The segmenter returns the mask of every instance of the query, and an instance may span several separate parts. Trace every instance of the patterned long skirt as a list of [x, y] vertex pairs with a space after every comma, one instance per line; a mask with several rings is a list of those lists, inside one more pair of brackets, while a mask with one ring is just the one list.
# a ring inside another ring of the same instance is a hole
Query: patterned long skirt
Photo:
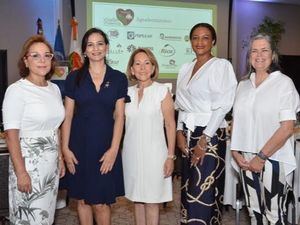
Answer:
[[9, 163], [9, 199], [10, 221], [12, 225], [52, 225], [54, 220], [54, 216], [56, 203], [56, 199], [58, 191], [59, 176], [58, 161], [58, 153], [57, 138], [55, 134], [47, 137], [22, 138], [20, 139], [21, 149], [25, 164], [26, 169], [29, 174], [31, 179], [32, 191], [30, 194], [19, 192], [17, 186], [17, 178], [15, 174], [11, 160]]
[[188, 134], [188, 130], [184, 127], [184, 134], [186, 135], [190, 153], [190, 157], [183, 156], [182, 181], [181, 192], [181, 224], [198, 225], [214, 225], [221, 224], [221, 216], [225, 174], [225, 156], [226, 150], [225, 129], [219, 129], [208, 144], [208, 148], [205, 154], [202, 166], [199, 162], [196, 166], [191, 166], [191, 156], [193, 147], [196, 145], [205, 127], [196, 127], [196, 129]]
[[[241, 175], [243, 186], [246, 203], [251, 221], [251, 225], [266, 225], [270, 224], [275, 225], [282, 225], [287, 224], [286, 206], [287, 194], [291, 188], [288, 183], [291, 183], [292, 176], [286, 177], [284, 171], [284, 166], [282, 162], [275, 161], [270, 159], [268, 159], [265, 163], [263, 170], [259, 173], [255, 173], [248, 170], [242, 170]], [[246, 160], [250, 161], [256, 154], [250, 153], [245, 153], [244, 151], [243, 155]]]

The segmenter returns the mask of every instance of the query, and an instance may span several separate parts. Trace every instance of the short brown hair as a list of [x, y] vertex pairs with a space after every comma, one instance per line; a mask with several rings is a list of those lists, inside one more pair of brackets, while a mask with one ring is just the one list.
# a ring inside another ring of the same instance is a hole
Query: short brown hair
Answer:
[[[44, 37], [45, 36], [39, 35], [34, 35], [27, 39], [22, 48], [22, 50], [18, 61], [18, 65], [20, 76], [24, 78], [28, 76], [30, 71], [29, 70], [24, 61], [25, 58], [28, 53], [29, 49], [33, 44], [38, 43], [42, 43], [46, 45], [49, 49], [50, 53], [54, 54], [52, 47]], [[46, 80], [50, 80], [55, 70], [55, 58], [53, 57], [51, 61], [51, 67], [50, 71], [46, 74], [45, 78]]]
[[156, 80], [158, 78], [159, 72], [159, 68], [158, 63], [154, 55], [150, 49], [146, 48], [138, 48], [131, 54], [127, 67], [126, 73], [130, 81], [135, 81], [137, 80], [135, 76], [131, 73], [131, 67], [132, 67], [134, 63], [134, 59], [137, 54], [142, 52], [146, 54], [149, 57], [150, 61], [155, 68], [155, 69], [151, 77], [152, 80]]

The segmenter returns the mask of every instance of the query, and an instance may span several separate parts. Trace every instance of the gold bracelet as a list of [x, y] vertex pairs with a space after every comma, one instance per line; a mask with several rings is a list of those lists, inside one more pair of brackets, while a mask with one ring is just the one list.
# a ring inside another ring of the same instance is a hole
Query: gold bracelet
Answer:
[[176, 155], [169, 155], [168, 154], [167, 159], [176, 160], [177, 159]]
[[189, 150], [186, 146], [184, 150], [187, 154], [189, 154]]
[[202, 150], [206, 151], [206, 147], [205, 149], [199, 144], [200, 140], [201, 137], [200, 137], [197, 142], [197, 146]]
[[202, 134], [199, 139], [199, 140], [203, 137], [206, 141], [207, 143], [211, 142], [211, 137], [205, 134]]
[[197, 141], [197, 145], [201, 150], [206, 151], [206, 149], [205, 149], [201, 146], [200, 145]]

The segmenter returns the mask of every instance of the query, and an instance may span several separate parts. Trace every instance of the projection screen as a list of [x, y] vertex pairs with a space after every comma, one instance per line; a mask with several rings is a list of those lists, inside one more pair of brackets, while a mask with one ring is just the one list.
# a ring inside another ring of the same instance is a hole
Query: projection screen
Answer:
[[[217, 29], [216, 22], [217, 6], [212, 4], [203, 4], [183, 2], [165, 1], [113, 1], [87, 0], [87, 27], [97, 27], [106, 32], [110, 41], [109, 53], [107, 57], [108, 63], [112, 67], [121, 71], [125, 72], [128, 60], [132, 52], [139, 47], [146, 47], [152, 50], [158, 61], [160, 74], [159, 78], [176, 78], [178, 71], [183, 63], [194, 61], [195, 56], [192, 51], [189, 40], [189, 32], [193, 25], [200, 22], [205, 22], [211, 24]], [[217, 50], [214, 50], [215, 55]]]

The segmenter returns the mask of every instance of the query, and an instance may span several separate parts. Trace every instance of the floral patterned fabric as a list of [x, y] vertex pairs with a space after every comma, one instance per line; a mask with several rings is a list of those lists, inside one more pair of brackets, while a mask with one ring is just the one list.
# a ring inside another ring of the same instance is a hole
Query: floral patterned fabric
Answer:
[[32, 192], [30, 194], [19, 192], [17, 186], [17, 179], [13, 167], [12, 162], [9, 163], [9, 190], [10, 212], [10, 218], [11, 224], [18, 225], [52, 225], [54, 219], [54, 215], [56, 202], [56, 198], [58, 191], [59, 174], [58, 163], [58, 153], [57, 136], [54, 134], [53, 136], [45, 137], [21, 138], [20, 141], [22, 152], [25, 162], [25, 167], [31, 178], [32, 188]]

